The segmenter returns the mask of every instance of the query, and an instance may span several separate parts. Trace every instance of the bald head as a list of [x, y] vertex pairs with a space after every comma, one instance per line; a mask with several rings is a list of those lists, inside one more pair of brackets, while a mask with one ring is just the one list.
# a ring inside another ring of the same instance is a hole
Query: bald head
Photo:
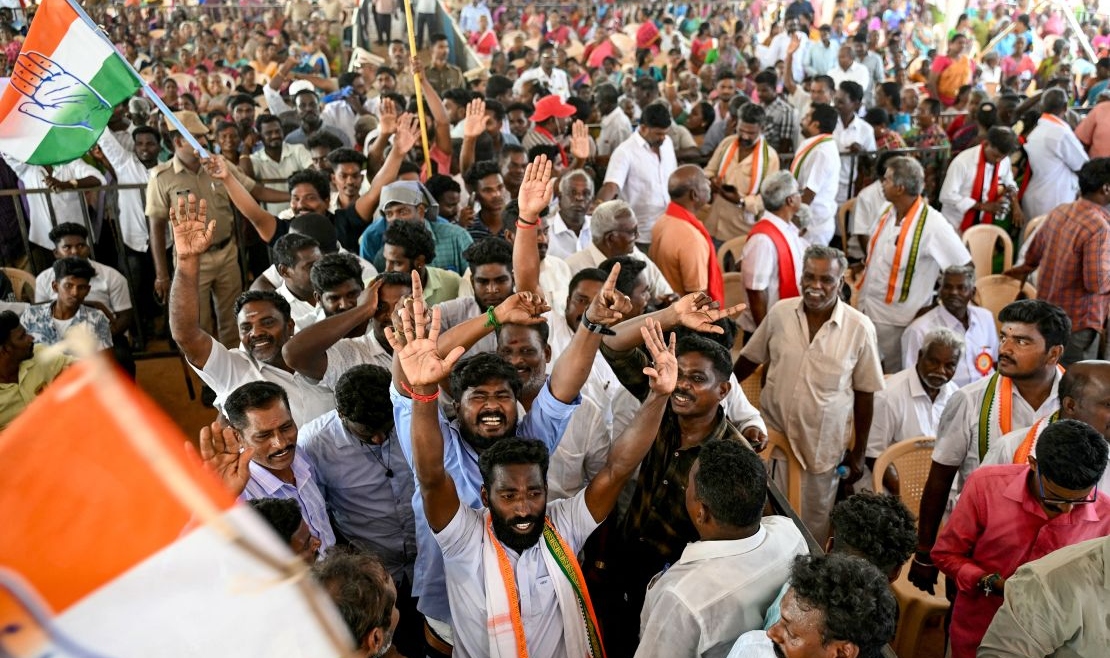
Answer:
[[683, 165], [675, 170], [671, 175], [668, 182], [668, 192], [672, 201], [694, 212], [709, 202], [711, 193], [710, 183], [700, 167], [693, 165]]
[[1089, 360], [1071, 364], [1061, 378], [1057, 392], [1061, 403], [1060, 418], [1078, 420], [1092, 426], [1110, 441], [1110, 361]]

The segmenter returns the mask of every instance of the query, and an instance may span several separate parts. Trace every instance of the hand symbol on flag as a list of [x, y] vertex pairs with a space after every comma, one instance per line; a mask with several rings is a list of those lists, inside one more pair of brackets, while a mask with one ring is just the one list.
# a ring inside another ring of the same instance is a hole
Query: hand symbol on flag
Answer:
[[[92, 131], [96, 125], [104, 125], [111, 113], [111, 107], [99, 94], [85, 83], [66, 71], [58, 64], [37, 52], [33, 51], [19, 54], [11, 78], [11, 85], [30, 100], [19, 105], [19, 112], [52, 125], [62, 127], [80, 127]], [[99, 114], [105, 115], [98, 120], [94, 117]]]

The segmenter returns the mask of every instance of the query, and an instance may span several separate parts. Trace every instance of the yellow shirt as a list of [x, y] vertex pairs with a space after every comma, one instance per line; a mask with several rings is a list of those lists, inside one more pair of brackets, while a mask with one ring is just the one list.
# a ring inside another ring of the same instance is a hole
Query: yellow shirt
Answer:
[[35, 344], [33, 356], [20, 364], [17, 383], [0, 383], [0, 430], [11, 423], [37, 396], [41, 391], [59, 375], [64, 368], [74, 361], [73, 358], [57, 351], [47, 351], [47, 346]]
[[[758, 144], [749, 155], [738, 162], [730, 152], [738, 137], [734, 134], [724, 139], [714, 152], [705, 170], [706, 175], [713, 179], [723, 179], [721, 184], [734, 185], [746, 203], [743, 210], [717, 194], [712, 204], [698, 213], [713, 238], [723, 241], [748, 234], [755, 222], [763, 213], [762, 199], [758, 192], [758, 185], [770, 174], [780, 170], [779, 156], [773, 148], [767, 149], [767, 161], [761, 174], [756, 189], [752, 189], [752, 168], [755, 164], [754, 157], [757, 153], [762, 154], [762, 149]], [[725, 168], [725, 155], [732, 155], [733, 161]], [[724, 177], [719, 175], [724, 168]]]

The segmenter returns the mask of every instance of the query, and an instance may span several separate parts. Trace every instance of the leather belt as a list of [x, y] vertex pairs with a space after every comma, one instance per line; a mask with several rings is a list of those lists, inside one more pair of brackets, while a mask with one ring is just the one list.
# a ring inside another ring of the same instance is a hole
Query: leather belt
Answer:
[[428, 645], [431, 649], [443, 655], [451, 656], [453, 650], [453, 646], [448, 644], [425, 622], [424, 629], [425, 638]]
[[230, 235], [229, 237], [217, 243], [213, 244], [207, 249], [205, 253], [210, 253], [219, 251], [223, 249], [231, 242], [232, 238]]

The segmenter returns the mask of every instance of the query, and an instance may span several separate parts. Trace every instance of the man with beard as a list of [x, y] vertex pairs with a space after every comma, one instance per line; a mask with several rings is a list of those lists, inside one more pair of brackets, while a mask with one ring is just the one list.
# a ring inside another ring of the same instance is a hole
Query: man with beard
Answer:
[[759, 189], [766, 178], [780, 169], [780, 160], [773, 143], [767, 141], [763, 134], [763, 125], [766, 114], [765, 108], [750, 102], [741, 108], [736, 118], [736, 134], [725, 138], [714, 152], [704, 171], [713, 185], [714, 196], [704, 223], [711, 236], [722, 241], [748, 234], [764, 209]]
[[331, 200], [332, 209], [343, 209], [355, 206], [363, 195], [369, 191], [365, 171], [367, 164], [367, 158], [361, 153], [353, 149], [340, 147], [326, 153], [324, 159], [326, 163], [327, 169], [320, 169], [330, 175], [332, 184], [335, 191]]
[[[513, 294], [514, 282], [512, 247], [506, 240], [494, 236], [475, 243], [463, 253], [469, 264], [470, 280], [474, 294], [457, 298], [437, 305], [441, 312], [442, 326], [445, 331], [483, 314], [503, 303]], [[496, 351], [496, 337], [491, 333], [482, 337], [471, 348], [470, 354]]]
[[312, 570], [315, 580], [327, 591], [336, 607], [340, 612], [357, 645], [354, 655], [360, 658], [384, 658], [393, 647], [394, 632], [398, 629], [401, 616], [397, 606], [398, 598], [397, 589], [379, 559], [371, 553], [347, 551], [332, 551], [329, 555], [315, 564]]
[[478, 209], [467, 229], [474, 240], [479, 241], [490, 236], [505, 238], [510, 227], [504, 224], [502, 214], [507, 200], [507, 194], [498, 163], [493, 161], [480, 161], [471, 166], [465, 174], [465, 181], [472, 199], [478, 203]]
[[212, 245], [215, 222], [208, 222], [206, 204], [198, 206], [196, 197], [190, 193], [188, 201], [179, 196], [176, 210], [170, 211], [177, 254], [177, 267], [170, 293], [170, 332], [197, 375], [216, 393], [216, 405], [220, 406], [229, 394], [244, 383], [261, 380], [273, 382], [294, 393], [289, 410], [294, 421], [303, 424], [335, 407], [331, 391], [295, 375], [282, 358], [281, 349], [295, 330], [289, 306], [284, 298], [273, 292], [249, 291], [239, 296], [234, 306], [241, 348], [229, 349], [202, 329], [199, 322], [202, 301], [199, 292], [200, 258]]
[[[519, 76], [514, 84], [513, 92], [518, 98], [523, 95], [524, 85], [529, 82], [537, 81], [543, 85], [551, 94], [565, 102], [570, 96], [570, 85], [566, 71], [555, 67], [557, 56], [555, 43], [547, 42], [541, 43], [538, 50], [539, 60], [539, 66], [528, 69]], [[527, 149], [530, 145], [525, 144]]]
[[36, 346], [33, 337], [20, 325], [19, 316], [11, 311], [1, 311], [0, 316], [0, 430], [11, 423], [25, 407], [29, 405], [42, 390], [59, 375], [64, 368], [72, 362], [72, 358], [59, 351], [47, 351], [44, 346]]
[[[582, 323], [567, 349], [556, 362], [545, 385], [540, 388], [530, 411], [518, 420], [517, 399], [523, 389], [516, 369], [495, 354], [480, 353], [440, 372], [439, 379], [451, 371], [450, 388], [455, 397], [454, 410], [458, 417], [450, 423], [440, 414], [438, 435], [447, 437], [451, 477], [469, 507], [478, 508], [481, 504], [481, 485], [484, 480], [478, 466], [480, 456], [486, 449], [514, 435], [540, 438], [549, 453], [556, 448], [576, 407], [600, 339], [599, 328], [610, 326], [627, 313], [631, 302], [614, 289], [615, 280], [613, 276], [586, 311], [589, 321]], [[442, 564], [425, 516], [424, 499], [418, 496], [413, 499], [417, 517], [418, 565], [415, 591], [420, 598], [420, 609], [429, 619], [429, 642], [448, 654], [451, 641], [451, 616], [456, 607], [448, 605]], [[440, 336], [438, 331], [443, 304], [434, 308], [432, 338], [438, 339], [439, 352], [449, 354], [452, 364], [466, 348], [499, 327], [512, 324], [536, 324], [548, 308], [541, 298], [529, 292], [521, 292]], [[405, 338], [412, 339], [412, 331], [402, 334], [387, 333], [395, 350], [393, 370], [395, 386], [391, 391], [398, 434], [410, 463], [412, 441], [431, 435], [417, 431], [413, 409], [436, 397], [425, 393], [436, 386], [411, 387], [396, 349]], [[413, 275], [413, 298], [405, 301], [406, 326], [411, 330], [413, 316], [419, 319], [422, 338], [426, 319], [419, 277]], [[483, 294], [482, 275], [484, 265], [476, 270], [476, 294]], [[506, 266], [505, 284], [511, 282]], [[441, 447], [439, 463], [444, 464]], [[432, 423], [436, 423], [433, 406]]]
[[297, 446], [298, 426], [291, 413], [288, 394], [282, 386], [268, 381], [251, 381], [237, 387], [227, 396], [223, 410], [230, 427], [225, 427], [218, 421], [201, 429], [198, 444], [199, 455], [209, 469], [219, 477], [233, 494], [244, 500], [263, 498], [293, 499], [297, 501], [311, 534], [319, 540], [318, 555], [322, 557], [336, 542], [323, 497], [314, 476], [314, 465]]
[[353, 147], [352, 138], [343, 131], [324, 122], [320, 114], [319, 100], [314, 89], [300, 89], [294, 98], [294, 104], [300, 123], [299, 127], [284, 138], [287, 143], [303, 145], [309, 137], [321, 131], [331, 133], [340, 139], [345, 147]]
[[[557, 97], [553, 95], [542, 98], [537, 102], [530, 118], [532, 126], [520, 141], [523, 148], [529, 151], [537, 146], [546, 145], [557, 147], [561, 154], [561, 167], [568, 167], [571, 163], [566, 150], [567, 140], [568, 119], [574, 116], [576, 112], [576, 108]], [[513, 129], [512, 115], [510, 111], [510, 129]]]
[[417, 180], [404, 179], [391, 182], [382, 189], [378, 206], [384, 221], [376, 221], [364, 230], [359, 240], [359, 253], [385, 270], [384, 247], [384, 234], [394, 222], [403, 221], [420, 225], [431, 232], [435, 241], [435, 256], [428, 264], [459, 274], [465, 273], [468, 265], [464, 252], [475, 242], [466, 229], [437, 215], [435, 200], [427, 189]]
[[318, 241], [308, 236], [296, 233], [289, 233], [276, 241], [272, 250], [273, 260], [283, 283], [275, 291], [290, 303], [291, 313], [297, 333], [310, 326], [316, 321], [318, 308], [312, 286], [310, 275], [313, 267], [322, 257]]
[[906, 329], [902, 337], [903, 368], [913, 368], [926, 335], [935, 328], [944, 327], [952, 330], [964, 338], [965, 348], [952, 381], [959, 389], [989, 376], [993, 373], [998, 352], [999, 339], [993, 316], [988, 310], [970, 303], [975, 294], [975, 274], [973, 266], [957, 265], [945, 268], [942, 273], [938, 295], [939, 304], [913, 321]]
[[918, 588], [932, 593], [937, 574], [930, 553], [956, 477], [960, 475], [956, 488], [958, 493], [972, 472], [977, 468], [991, 446], [1014, 428], [1031, 426], [1038, 418], [1054, 413], [1059, 407], [1058, 386], [1063, 370], [1058, 364], [1070, 334], [1071, 322], [1060, 308], [1041, 300], [1018, 300], [1006, 306], [997, 316], [1001, 324], [999, 355], [996, 373], [959, 390], [951, 397], [939, 422], [933, 459], [921, 499], [918, 548], [908, 577]]
[[[649, 448], [678, 375], [673, 340], [668, 348], [657, 326], [643, 330], [655, 365], [646, 369], [649, 391], [640, 414], [614, 445], [604, 468], [582, 492], [567, 500], [546, 504], [548, 455], [555, 442], [516, 438], [511, 426], [484, 449], [465, 481], [457, 484], [461, 469], [450, 466], [460, 443], [456, 436], [445, 436], [435, 403], [439, 383], [462, 354], [462, 348], [453, 349], [444, 360], [437, 352], [438, 314], [434, 313], [429, 332], [418, 296], [412, 313], [405, 311], [403, 316], [407, 345], [391, 335], [398, 353], [395, 375], [401, 369], [415, 398], [412, 414], [412, 455], [428, 524], [442, 553], [453, 620], [454, 638], [462, 655], [500, 655], [526, 647], [531, 655], [556, 656], [600, 655], [601, 641], [586, 584], [574, 557], [592, 531], [608, 516], [628, 479]], [[462, 395], [463, 417], [495, 404], [515, 416], [513, 391], [521, 386], [512, 376], [513, 387], [503, 379], [487, 379]], [[598, 343], [599, 336], [580, 330], [581, 346]], [[477, 419], [484, 425], [493, 412], [478, 412]], [[527, 584], [527, 595], [519, 596], [517, 583]], [[593, 349], [582, 349], [575, 357], [590, 357]], [[474, 481], [472, 470], [479, 470], [481, 486]], [[557, 372], [571, 352], [555, 363]], [[611, 281], [602, 295], [613, 295]], [[480, 491], [480, 503], [472, 498]], [[461, 485], [467, 485], [460, 500]]]
[[459, 294], [460, 279], [459, 274], [429, 265], [434, 261], [436, 254], [436, 247], [433, 235], [425, 226], [416, 223], [404, 221], [389, 224], [384, 236], [383, 255], [386, 272], [396, 272], [409, 276], [413, 271], [418, 272], [425, 290], [425, 301], [430, 306], [456, 298]]
[[548, 244], [548, 254], [563, 259], [587, 247], [591, 241], [590, 227], [587, 221], [587, 214], [594, 195], [594, 183], [592, 178], [584, 169], [576, 169], [563, 174], [558, 185], [558, 212], [551, 220], [551, 232]]
[[778, 301], [746, 344], [734, 369], [740, 382], [753, 374], [759, 364], [765, 364], [766, 382], [761, 394], [761, 410], [769, 427], [785, 434], [802, 466], [802, 519], [820, 544], [827, 539], [829, 518], [840, 480], [839, 466], [848, 468], [847, 483], [852, 484], [862, 478], [865, 452], [872, 418], [873, 394], [884, 387], [874, 327], [868, 318], [839, 298], [847, 263], [841, 251], [827, 247], [811, 246], [804, 252], [801, 284], [802, 296]]
[[[286, 179], [296, 173], [312, 166], [312, 159], [305, 146], [298, 144], [285, 144], [280, 119], [274, 115], [262, 114], [256, 121], [256, 126], [262, 142], [263, 148], [242, 161], [242, 170], [248, 176], [255, 179], [266, 180]], [[263, 207], [275, 216], [291, 206], [287, 203], [269, 203]]]
[[[365, 287], [362, 276], [362, 269], [356, 256], [349, 253], [335, 253], [325, 255], [313, 265], [309, 276], [318, 310], [317, 320], [326, 318], [356, 308]], [[364, 332], [365, 326], [356, 327], [352, 335], [357, 336]]]

